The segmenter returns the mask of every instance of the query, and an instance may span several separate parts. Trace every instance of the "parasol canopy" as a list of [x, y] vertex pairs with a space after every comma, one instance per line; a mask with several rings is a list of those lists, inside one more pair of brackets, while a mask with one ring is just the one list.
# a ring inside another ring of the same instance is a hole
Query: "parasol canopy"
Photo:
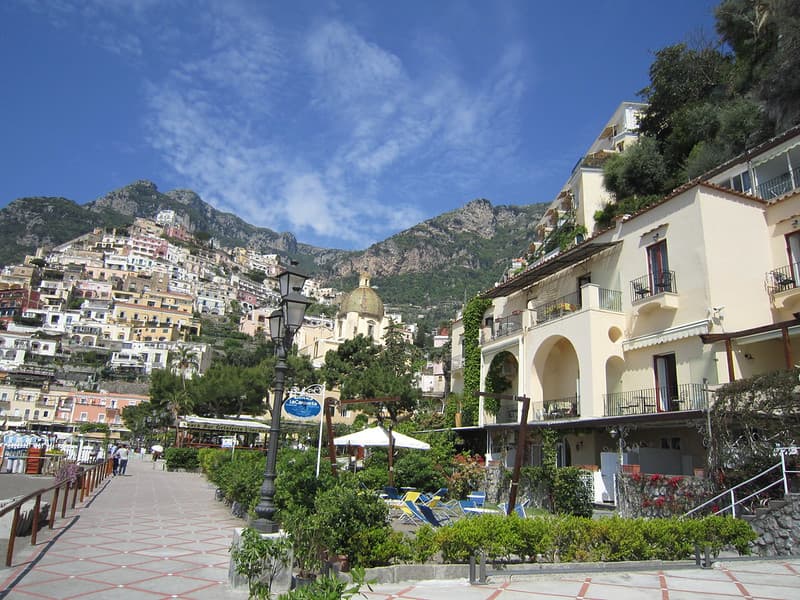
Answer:
[[151, 446], [151, 450], [154, 452], [163, 453], [164, 451], [164, 449], [162, 445], [156, 444]]
[[[372, 427], [350, 434], [334, 438], [333, 443], [337, 446], [343, 446], [347, 445], [364, 447], [368, 446], [389, 447], [389, 432], [385, 429], [381, 427]], [[420, 440], [404, 434], [392, 431], [392, 440], [394, 448], [407, 448], [425, 450], [430, 450], [430, 445]]]

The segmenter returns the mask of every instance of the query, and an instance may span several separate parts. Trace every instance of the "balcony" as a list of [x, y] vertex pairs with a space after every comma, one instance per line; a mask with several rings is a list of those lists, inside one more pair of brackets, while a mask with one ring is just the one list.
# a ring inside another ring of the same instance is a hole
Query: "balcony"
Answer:
[[800, 167], [774, 177], [758, 185], [758, 196], [765, 200], [770, 200], [786, 193], [796, 188], [800, 182]]
[[676, 283], [676, 276], [674, 271], [666, 271], [659, 273], [650, 273], [630, 281], [630, 292], [633, 306], [640, 312], [656, 309], [676, 310], [679, 306]]
[[511, 335], [522, 330], [522, 311], [516, 311], [510, 315], [496, 319], [489, 330], [484, 329], [481, 333], [481, 344]]
[[577, 395], [549, 400], [544, 400], [542, 404], [542, 420], [554, 420], [576, 418], [580, 416], [579, 403]]
[[538, 305], [533, 308], [534, 315], [536, 326], [578, 311], [581, 309], [581, 298], [579, 292], [573, 292], [549, 302]]
[[[673, 387], [638, 389], [631, 391], [604, 394], [605, 416], [622, 416], [652, 414], [663, 412], [674, 412], [696, 410], [704, 410], [706, 406], [706, 399], [702, 384], [680, 384]], [[659, 400], [663, 394], [666, 398], [661, 402], [665, 408], [659, 409]]]
[[776, 308], [782, 308], [797, 304], [800, 299], [800, 289], [797, 284], [797, 279], [796, 274], [800, 272], [800, 264], [796, 263], [794, 264], [780, 267], [766, 273], [765, 281], [768, 292]]

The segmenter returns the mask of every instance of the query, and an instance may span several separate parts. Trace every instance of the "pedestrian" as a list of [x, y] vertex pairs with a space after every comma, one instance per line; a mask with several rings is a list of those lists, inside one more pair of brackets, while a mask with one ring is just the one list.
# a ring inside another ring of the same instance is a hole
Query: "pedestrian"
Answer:
[[122, 446], [117, 450], [117, 454], [119, 458], [118, 471], [118, 475], [125, 475], [128, 462], [130, 455], [130, 450], [126, 444], [122, 444]]
[[144, 446], [141, 446], [139, 450], [141, 459], [144, 460], [146, 451]]
[[118, 448], [116, 444], [112, 444], [109, 450], [109, 454], [112, 459], [112, 473], [115, 477], [118, 472], [119, 459], [118, 452]]

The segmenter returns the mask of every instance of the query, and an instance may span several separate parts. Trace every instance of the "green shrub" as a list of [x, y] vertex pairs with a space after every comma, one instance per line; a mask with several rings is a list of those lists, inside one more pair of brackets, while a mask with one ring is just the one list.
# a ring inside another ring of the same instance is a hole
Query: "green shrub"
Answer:
[[530, 562], [535, 562], [538, 556], [549, 557], [552, 561], [552, 554], [553, 544], [552, 531], [549, 518], [530, 518], [528, 519], [519, 519], [518, 527], [521, 544], [518, 550], [518, 554], [523, 558], [527, 557]]
[[555, 470], [552, 492], [555, 513], [587, 517], [592, 517], [592, 502], [591, 493], [584, 481], [581, 474], [581, 470], [575, 467], [564, 467]]
[[435, 555], [439, 552], [439, 545], [436, 539], [436, 529], [426, 524], [419, 527], [416, 531], [416, 535], [410, 543], [411, 548], [411, 562], [423, 564], [429, 561]]
[[509, 558], [513, 555], [520, 555], [520, 550], [523, 546], [519, 523], [521, 519], [498, 514], [485, 514], [474, 517], [460, 519], [452, 524], [437, 530], [436, 540], [439, 544], [445, 562], [466, 562], [471, 554], [484, 553], [490, 561], [496, 561]]
[[210, 479], [221, 489], [226, 500], [230, 502], [237, 502], [251, 510], [258, 503], [260, 488], [263, 481], [265, 462], [265, 458], [257, 452], [241, 452], [235, 454], [232, 460], [223, 461]]
[[290, 511], [298, 507], [308, 510], [313, 509], [316, 496], [320, 491], [328, 489], [334, 485], [335, 481], [331, 472], [330, 463], [324, 460], [320, 465], [320, 476], [316, 477], [316, 453], [286, 448], [279, 451], [277, 458], [274, 502], [280, 513], [285, 510]]
[[198, 452], [196, 448], [181, 448], [171, 447], [166, 449], [165, 453], [166, 465], [168, 471], [173, 471], [179, 469], [191, 470], [192, 471], [198, 469], [199, 465], [198, 458]]
[[353, 563], [365, 568], [382, 566], [411, 561], [413, 555], [410, 540], [406, 538], [402, 532], [394, 531], [388, 526], [360, 530], [353, 535], [352, 545], [355, 553], [350, 557]]
[[[314, 510], [319, 521], [322, 541], [330, 554], [344, 554], [354, 559], [359, 549], [356, 542], [360, 533], [366, 530], [383, 527], [387, 524], [388, 508], [385, 502], [375, 494], [342, 482], [334, 487], [318, 494], [315, 501]], [[352, 564], [358, 564], [352, 559]]]

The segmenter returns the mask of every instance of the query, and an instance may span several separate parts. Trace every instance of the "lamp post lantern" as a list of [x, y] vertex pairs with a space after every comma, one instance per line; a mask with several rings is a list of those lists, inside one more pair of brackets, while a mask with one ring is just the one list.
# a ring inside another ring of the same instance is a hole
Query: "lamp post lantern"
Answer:
[[300, 293], [307, 277], [291, 266], [278, 276], [281, 298], [280, 308], [272, 312], [269, 318], [270, 335], [275, 343], [275, 352], [276, 358], [272, 414], [264, 478], [260, 491], [260, 500], [255, 509], [257, 518], [250, 524], [256, 530], [265, 533], [277, 533], [280, 525], [274, 520], [276, 509], [274, 502], [277, 452], [280, 429], [280, 421], [284, 397], [285, 379], [288, 368], [286, 357], [292, 346], [294, 336], [302, 324], [305, 312], [311, 301]]

